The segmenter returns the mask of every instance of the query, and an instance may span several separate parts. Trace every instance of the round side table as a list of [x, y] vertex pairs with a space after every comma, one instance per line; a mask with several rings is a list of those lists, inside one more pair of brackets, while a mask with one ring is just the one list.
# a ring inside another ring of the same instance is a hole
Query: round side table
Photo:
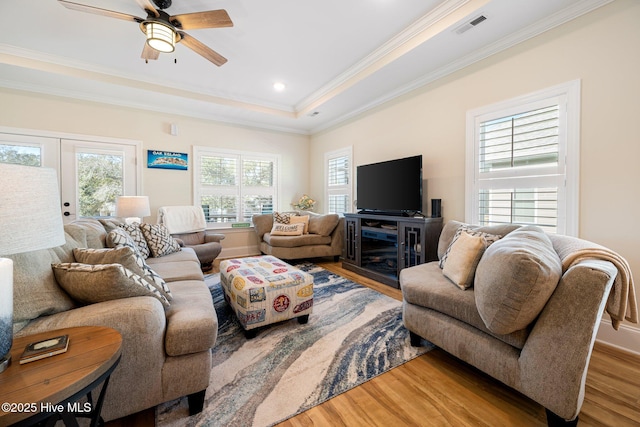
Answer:
[[[116, 330], [106, 327], [89, 326], [60, 329], [36, 334], [14, 339], [11, 352], [12, 360], [10, 366], [0, 374], [0, 425], [32, 425], [48, 418], [53, 423], [59, 418], [68, 426], [77, 425], [76, 417], [87, 417], [91, 419], [91, 425], [95, 426], [104, 423], [100, 415], [110, 376], [120, 360], [122, 337]], [[70, 336], [68, 350], [64, 353], [24, 364], [19, 363], [20, 357], [27, 344], [66, 334]], [[91, 395], [91, 390], [104, 383], [99, 395], [95, 402]], [[87, 396], [87, 402], [78, 402], [83, 396]]]

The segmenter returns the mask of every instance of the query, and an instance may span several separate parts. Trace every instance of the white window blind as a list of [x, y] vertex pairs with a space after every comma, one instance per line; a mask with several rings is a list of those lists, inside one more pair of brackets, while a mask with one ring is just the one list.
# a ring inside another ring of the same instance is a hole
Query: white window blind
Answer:
[[326, 184], [325, 191], [328, 204], [328, 212], [335, 213], [341, 213], [350, 212], [352, 198], [351, 171], [351, 148], [327, 153], [325, 156], [325, 168]]
[[467, 118], [468, 133], [467, 144], [467, 196], [467, 221], [483, 225], [512, 223], [526, 225], [536, 225], [551, 233], [577, 234], [577, 184], [578, 152], [579, 106], [579, 84], [573, 83], [470, 112]]
[[276, 203], [277, 193], [277, 156], [266, 154], [262, 155], [258, 154], [232, 151], [220, 151], [205, 147], [194, 147], [194, 198], [203, 208], [208, 224], [213, 228], [222, 226], [226, 223], [250, 221], [254, 214], [273, 212], [273, 207]]

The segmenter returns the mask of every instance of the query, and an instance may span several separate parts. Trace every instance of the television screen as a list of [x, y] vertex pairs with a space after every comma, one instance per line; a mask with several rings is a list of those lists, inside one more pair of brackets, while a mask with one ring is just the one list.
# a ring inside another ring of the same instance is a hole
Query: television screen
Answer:
[[357, 168], [357, 208], [361, 210], [391, 212], [422, 211], [422, 155], [416, 156], [359, 166]]

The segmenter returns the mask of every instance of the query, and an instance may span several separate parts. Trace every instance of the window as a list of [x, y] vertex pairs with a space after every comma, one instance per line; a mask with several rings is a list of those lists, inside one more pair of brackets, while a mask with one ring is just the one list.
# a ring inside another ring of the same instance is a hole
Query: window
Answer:
[[502, 103], [470, 111], [467, 115], [467, 222], [485, 225], [509, 223], [538, 226], [551, 233], [577, 235], [578, 221], [578, 182], [580, 85], [576, 81]]
[[222, 227], [226, 224], [237, 222], [249, 222], [254, 214], [267, 213], [273, 212], [273, 206], [277, 206], [277, 194], [278, 156], [268, 154], [250, 153], [236, 151], [218, 150], [205, 147], [194, 147], [194, 201], [203, 207], [207, 221], [211, 227]]
[[328, 205], [328, 212], [333, 213], [340, 213], [351, 212], [352, 202], [351, 166], [352, 162], [352, 151], [350, 147], [349, 148], [327, 153], [325, 155], [325, 178], [326, 188], [325, 192]]

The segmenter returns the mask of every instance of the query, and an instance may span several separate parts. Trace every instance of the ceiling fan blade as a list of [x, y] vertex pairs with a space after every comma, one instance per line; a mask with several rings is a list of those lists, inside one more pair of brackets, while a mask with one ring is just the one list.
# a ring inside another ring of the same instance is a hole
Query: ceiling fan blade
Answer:
[[141, 58], [147, 60], [145, 61], [152, 60], [157, 60], [159, 57], [160, 52], [154, 49], [148, 45], [149, 44], [145, 41], [143, 50], [141, 54]]
[[194, 38], [183, 32], [179, 32], [180, 36], [182, 37], [181, 42], [185, 44], [186, 46], [213, 63], [218, 66], [220, 66], [227, 62], [227, 59], [222, 56]]
[[57, 0], [60, 4], [69, 9], [100, 15], [124, 20], [131, 21], [139, 23], [143, 21], [143, 19], [135, 16], [113, 11], [71, 2], [64, 0]]
[[182, 30], [188, 30], [206, 28], [211, 28], [232, 27], [233, 23], [225, 9], [220, 10], [215, 10], [171, 16], [170, 21]]
[[156, 18], [160, 16], [159, 12], [157, 10], [153, 4], [148, 0], [136, 0], [136, 1], [140, 7], [148, 13], [149, 13], [155, 16]]

